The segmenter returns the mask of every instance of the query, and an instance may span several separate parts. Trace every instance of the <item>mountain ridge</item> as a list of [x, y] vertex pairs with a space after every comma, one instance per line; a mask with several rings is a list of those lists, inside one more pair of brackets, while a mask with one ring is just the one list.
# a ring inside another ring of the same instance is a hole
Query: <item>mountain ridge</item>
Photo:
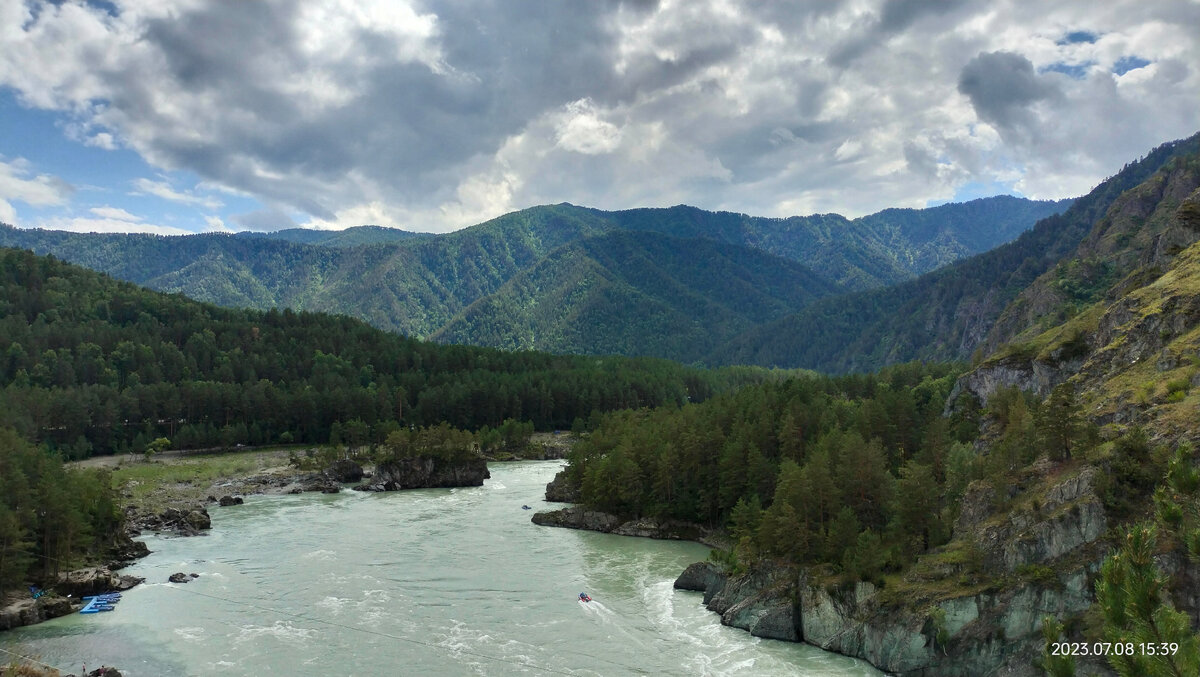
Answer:
[[[140, 284], [225, 305], [347, 313], [385, 329], [419, 337], [453, 333], [447, 327], [472, 304], [498, 292], [509, 280], [538, 264], [560, 247], [609, 232], [642, 232], [677, 238], [700, 237], [727, 246], [746, 247], [808, 266], [826, 282], [854, 289], [886, 284], [1013, 234], [1044, 213], [1059, 210], [1064, 204], [1000, 196], [923, 210], [890, 210], [853, 220], [834, 215], [772, 219], [683, 207], [608, 212], [566, 204], [534, 207], [445, 235], [411, 235], [368, 226], [334, 237], [323, 231], [285, 231], [274, 236], [257, 234], [173, 236], [118, 234], [81, 234], [0, 227], [0, 244], [52, 255]], [[563, 352], [586, 352], [581, 345], [557, 344]], [[646, 349], [630, 342], [628, 354], [646, 354]], [[457, 341], [486, 343], [469, 336], [455, 336]], [[774, 269], [788, 269], [782, 262], [773, 263]], [[691, 360], [695, 355], [666, 355]]]

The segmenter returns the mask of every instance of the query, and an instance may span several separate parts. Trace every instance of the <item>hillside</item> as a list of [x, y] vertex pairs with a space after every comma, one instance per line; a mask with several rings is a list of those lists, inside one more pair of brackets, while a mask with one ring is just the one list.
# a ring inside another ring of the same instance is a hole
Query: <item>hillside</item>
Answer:
[[333, 426], [357, 421], [367, 439], [380, 439], [399, 425], [434, 425], [444, 421], [467, 430], [511, 419], [530, 421], [540, 429], [566, 428], [598, 409], [650, 406], [707, 398], [715, 391], [772, 376], [746, 369], [717, 372], [690, 369], [664, 360], [576, 357], [431, 344], [382, 331], [350, 318], [311, 313], [227, 309], [153, 291], [27, 251], [0, 249], [0, 428], [12, 428], [28, 441], [44, 444], [70, 458], [143, 449], [154, 437], [168, 437], [177, 448], [260, 444], [284, 440], [315, 443], [328, 441]]
[[1071, 255], [1125, 191], [1135, 188], [1168, 165], [1173, 158], [1200, 154], [1200, 135], [1163, 145], [1101, 184], [1062, 214], [1048, 217], [1010, 243], [895, 286], [817, 301], [797, 314], [751, 329], [712, 353], [705, 361], [710, 364], [748, 364], [801, 367], [833, 372], [870, 370], [888, 364], [910, 360], [965, 360], [984, 345], [989, 332], [1005, 310], [1032, 282]]
[[435, 340], [516, 349], [532, 349], [593, 354], [637, 354], [671, 358], [687, 362], [698, 360], [716, 345], [744, 329], [797, 310], [817, 298], [836, 292], [837, 288], [801, 265], [759, 251], [703, 239], [682, 239], [656, 234], [619, 231], [583, 239], [557, 249], [531, 268], [516, 275], [495, 293], [476, 301], [431, 337]]
[[[54, 256], [149, 287], [232, 307], [285, 308], [349, 314], [384, 329], [416, 337], [445, 336], [466, 343], [520, 345], [524, 338], [488, 334], [508, 319], [477, 317], [492, 301], [467, 312], [468, 307], [496, 292], [520, 274], [531, 271], [562, 247], [603, 233], [628, 231], [661, 233], [677, 244], [697, 238], [758, 250], [809, 266], [823, 279], [823, 287], [869, 288], [901, 280], [1012, 238], [1044, 215], [1062, 210], [1065, 204], [1000, 197], [921, 210], [889, 210], [853, 221], [834, 215], [769, 219], [683, 207], [607, 212], [564, 204], [525, 209], [446, 235], [413, 234], [376, 227], [362, 227], [336, 233], [295, 229], [272, 234], [210, 234], [180, 237], [122, 234], [83, 234], [0, 227], [0, 246], [19, 247]], [[655, 335], [631, 335], [601, 342], [627, 354], [659, 354], [679, 359], [695, 359], [696, 349], [670, 353]], [[588, 353], [594, 342], [583, 336], [580, 341], [557, 340], [543, 345], [565, 352]], [[562, 319], [544, 318], [552, 325], [538, 328], [539, 335], [562, 335]], [[727, 337], [723, 324], [713, 336], [694, 335], [707, 348]], [[679, 250], [664, 257], [681, 262], [688, 252]], [[656, 330], [678, 324], [672, 320], [648, 325]], [[572, 250], [557, 254], [559, 262], [580, 252]], [[753, 278], [755, 271], [736, 271], [734, 277]], [[463, 327], [478, 327], [484, 334], [475, 337]], [[706, 304], [720, 307], [725, 301], [715, 297]], [[679, 272], [663, 271], [670, 278]]]

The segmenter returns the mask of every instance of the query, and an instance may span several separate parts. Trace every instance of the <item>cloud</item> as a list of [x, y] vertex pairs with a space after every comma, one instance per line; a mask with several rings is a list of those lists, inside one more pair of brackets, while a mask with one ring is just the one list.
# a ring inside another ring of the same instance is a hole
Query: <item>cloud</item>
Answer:
[[221, 206], [208, 190], [255, 197], [269, 209], [228, 219], [240, 227], [288, 227], [293, 220], [342, 228], [365, 220], [423, 230], [449, 230], [531, 204], [565, 201], [611, 208], [679, 203], [777, 216], [808, 210], [856, 214], [952, 197], [959, 186], [1001, 182], [1033, 196], [1056, 197], [1079, 194], [1155, 144], [1196, 132], [1200, 95], [1199, 4], [1136, 0], [1048, 5], [1034, 0], [863, 0], [822, 3], [732, 2], [721, 0], [528, 4], [438, 0], [261, 0], [253, 2], [114, 0], [106, 10], [95, 3], [0, 2], [0, 82], [29, 107], [54, 111], [79, 129], [78, 142], [132, 150], [162, 172], [185, 170], [201, 182], [189, 191], [152, 178], [138, 181], [137, 191], [208, 211]]
[[138, 193], [149, 194], [172, 202], [211, 209], [217, 209], [223, 206], [222, 202], [216, 198], [198, 196], [193, 193], [177, 191], [164, 181], [155, 181], [141, 177], [133, 182], [133, 186]]
[[39, 221], [33, 224], [32, 228], [83, 233], [139, 233], [165, 235], [181, 235], [192, 234], [192, 231], [168, 226], [135, 222], [121, 218], [56, 217]]
[[36, 207], [64, 205], [75, 190], [72, 186], [60, 178], [44, 174], [33, 174], [29, 162], [22, 158], [17, 158], [9, 163], [0, 159], [0, 200], [4, 200], [8, 207], [3, 211], [8, 220], [16, 218], [10, 201], [19, 201]]
[[84, 144], [91, 147], [95, 147], [107, 150], [114, 150], [118, 147], [115, 139], [112, 134], [105, 132], [100, 132], [85, 138]]
[[204, 216], [207, 231], [214, 232], [232, 232], [219, 216], [211, 215]]
[[107, 206], [90, 208], [89, 212], [104, 219], [122, 221], [135, 223], [143, 220], [142, 217], [132, 214], [124, 209]]
[[964, 66], [958, 82], [958, 91], [968, 97], [979, 118], [994, 125], [1003, 132], [1014, 132], [1031, 126], [1032, 119], [1028, 113], [1029, 107], [1039, 101], [1056, 96], [1059, 92], [1051, 81], [1035, 72], [1031, 61], [1022, 55], [1009, 52], [980, 53]]
[[297, 227], [295, 221], [285, 213], [277, 209], [265, 209], [248, 213], [235, 215], [231, 218], [237, 225], [247, 230], [260, 231], [273, 231]]

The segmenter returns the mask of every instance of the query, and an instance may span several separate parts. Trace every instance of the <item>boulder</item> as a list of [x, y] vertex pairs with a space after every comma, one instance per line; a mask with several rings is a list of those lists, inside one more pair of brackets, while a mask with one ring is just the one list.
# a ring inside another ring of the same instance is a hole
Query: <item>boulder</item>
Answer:
[[358, 482], [362, 480], [364, 475], [362, 466], [353, 461], [345, 459], [341, 459], [336, 461], [324, 471], [324, 475], [331, 480], [338, 483], [345, 483]]
[[168, 577], [168, 581], [172, 583], [185, 583], [190, 582], [191, 578], [188, 575], [181, 572], [177, 572], [172, 574]]
[[183, 518], [186, 523], [192, 528], [198, 530], [207, 529], [211, 529], [211, 518], [205, 509], [201, 509], [189, 511]]
[[225, 495], [220, 498], [218, 502], [221, 507], [228, 507], [234, 505], [242, 505], [244, 502], [243, 498], [239, 496], [235, 497], [236, 496]]

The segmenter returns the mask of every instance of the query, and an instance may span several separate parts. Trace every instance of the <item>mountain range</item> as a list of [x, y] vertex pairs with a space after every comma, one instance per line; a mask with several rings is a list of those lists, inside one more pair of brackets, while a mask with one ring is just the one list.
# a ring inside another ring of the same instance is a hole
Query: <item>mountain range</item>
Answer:
[[680, 207], [609, 212], [566, 204], [528, 208], [452, 234], [434, 235], [370, 226], [337, 231], [287, 230], [271, 233], [207, 234], [177, 237], [127, 234], [84, 234], [0, 227], [0, 244], [48, 254], [145, 286], [227, 306], [265, 309], [279, 307], [349, 314], [381, 328], [416, 337], [504, 348], [532, 348], [565, 353], [647, 355], [700, 363], [730, 353], [725, 344], [753, 329], [795, 314], [821, 298], [893, 285], [1013, 239], [1043, 217], [1066, 210], [1070, 201], [1042, 202], [1010, 197], [995, 197], [919, 210], [891, 209], [851, 221], [836, 214], [774, 219]]

